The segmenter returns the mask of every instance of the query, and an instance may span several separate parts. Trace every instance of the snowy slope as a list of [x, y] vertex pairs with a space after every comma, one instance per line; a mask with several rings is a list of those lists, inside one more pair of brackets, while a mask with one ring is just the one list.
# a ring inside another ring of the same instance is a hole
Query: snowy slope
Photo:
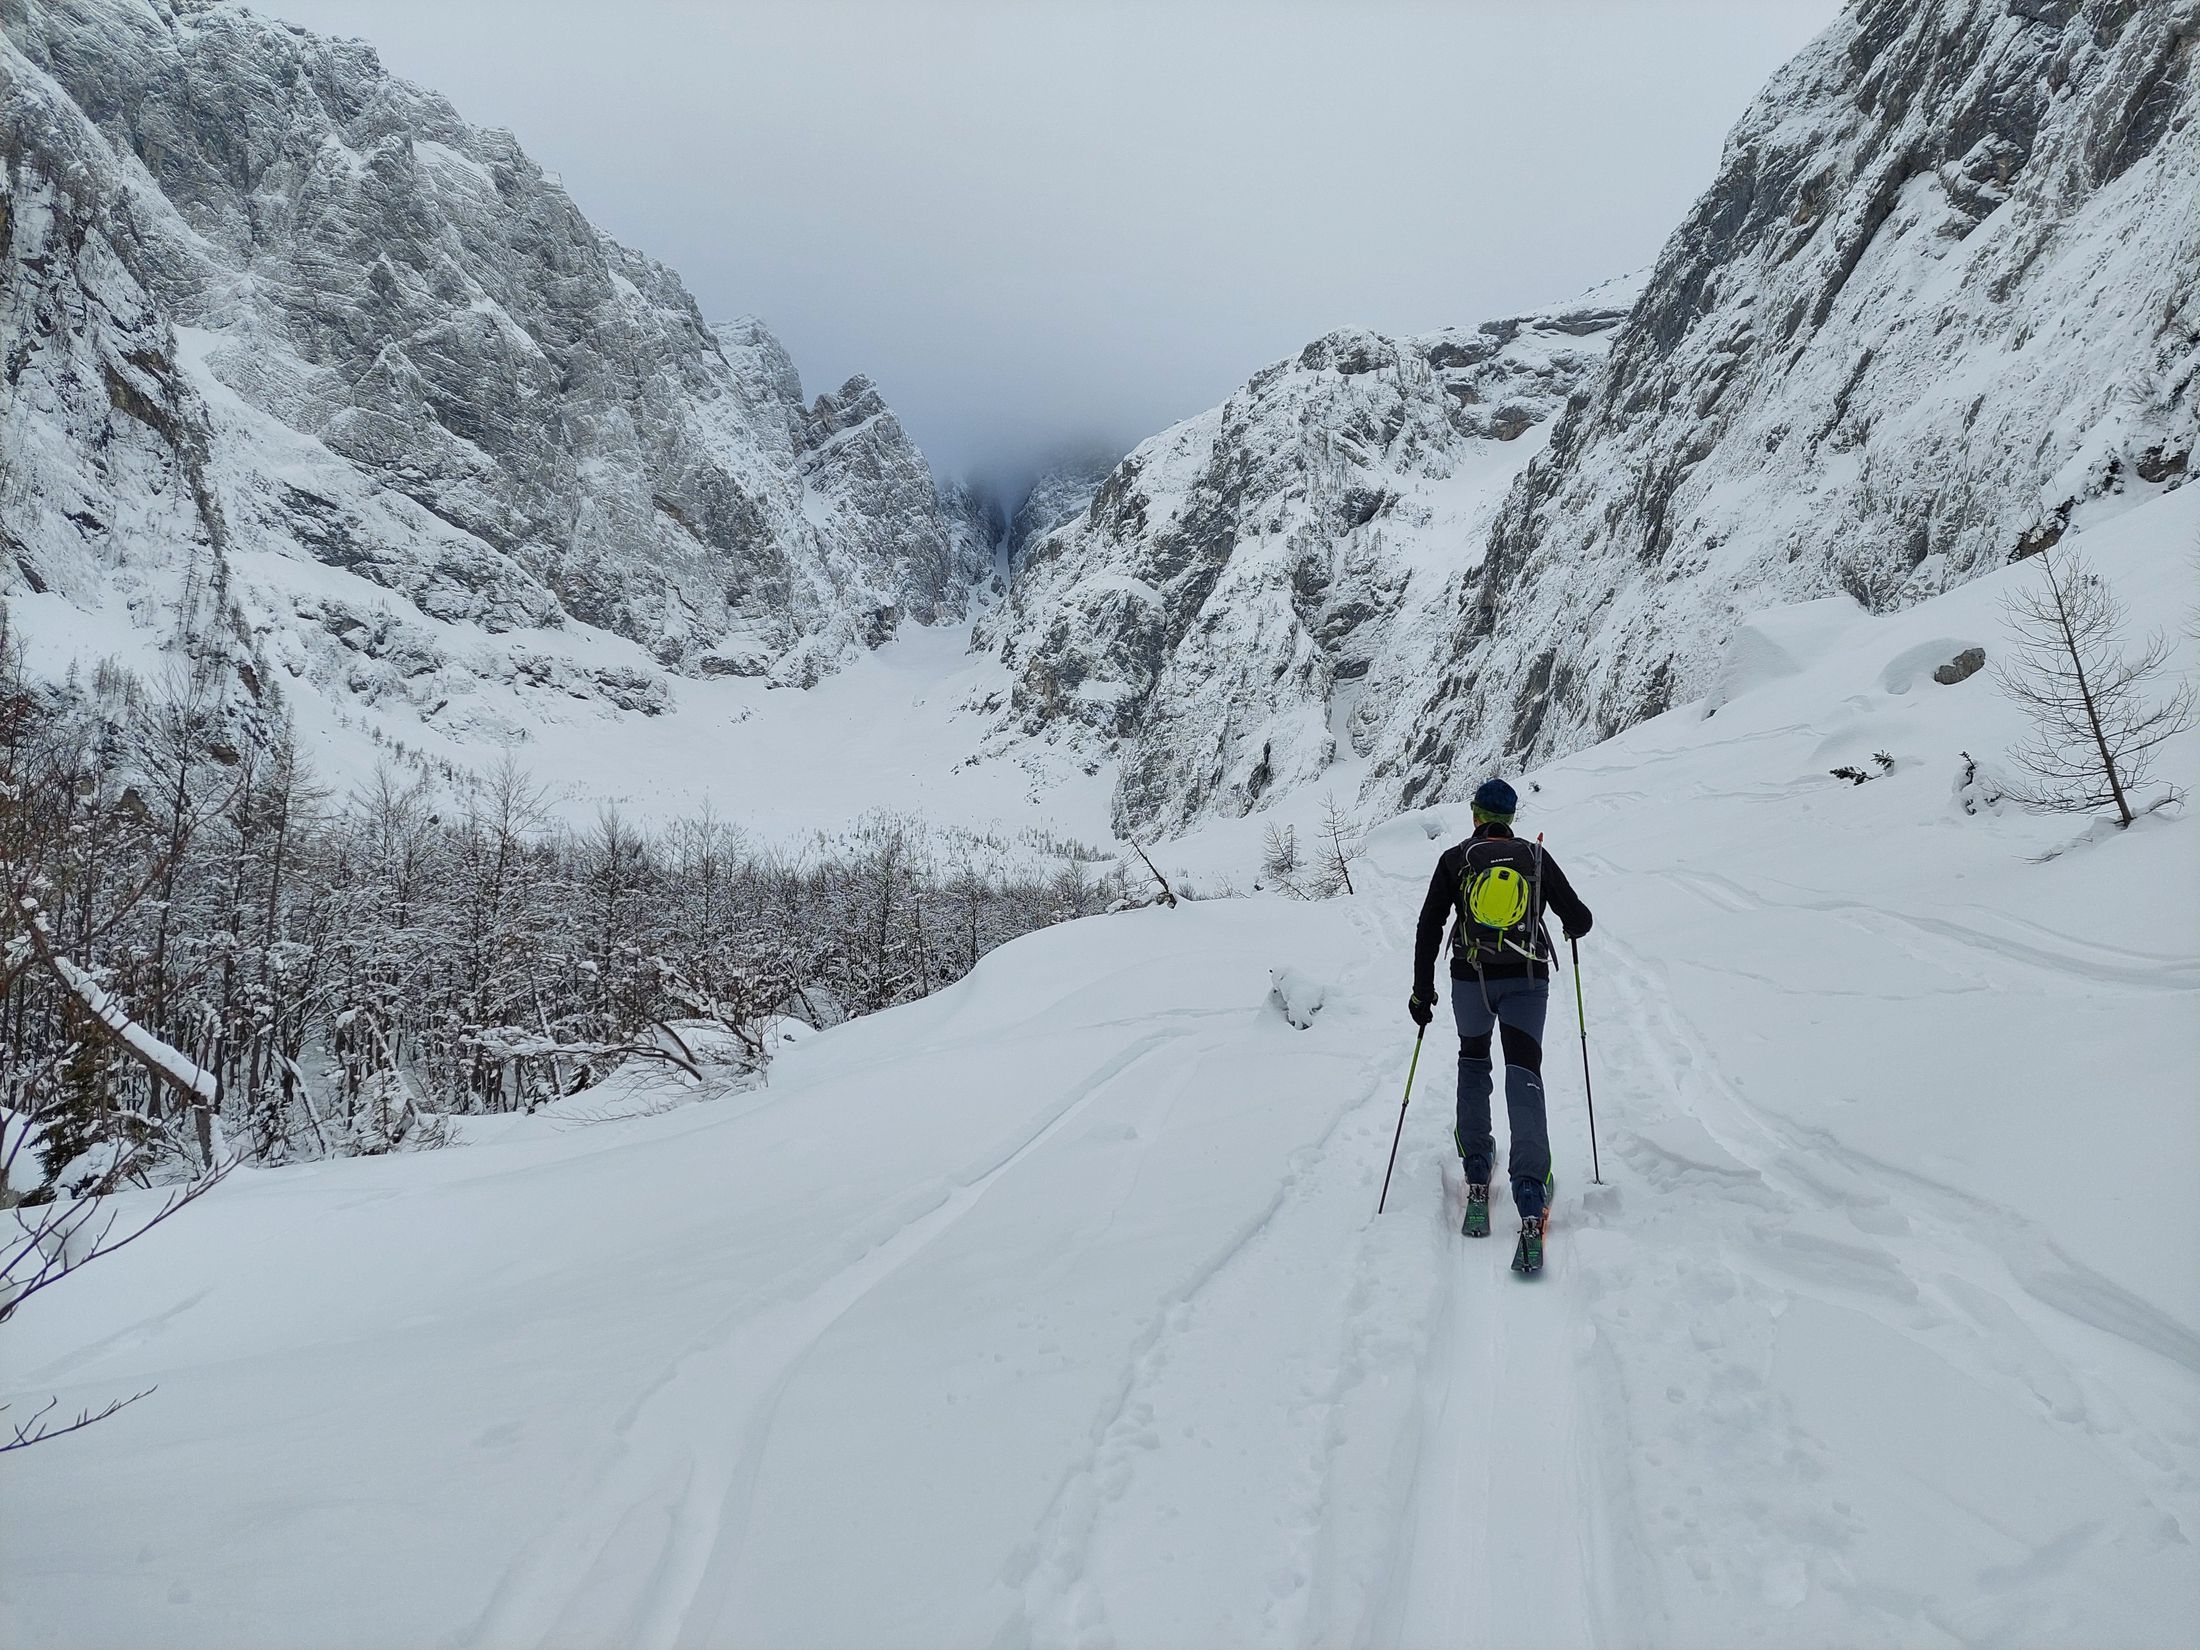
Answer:
[[1669, 239], [1591, 397], [1523, 476], [1489, 532], [1487, 560], [1452, 612], [1447, 644], [1385, 727], [1373, 792], [1394, 803], [1458, 796], [1458, 771], [1502, 752], [1535, 759], [1583, 745], [1703, 691], [1734, 618], [1769, 600], [1841, 594], [1887, 609], [1988, 570], [2053, 537], [2104, 499], [2112, 507], [2185, 479], [2200, 427], [2200, 7], [2191, 0], [1860, 0], [1770, 82], [1729, 136], [1717, 179]]
[[186, 643], [228, 661], [255, 699], [285, 687], [352, 713], [378, 708], [480, 749], [520, 738], [534, 704], [578, 695], [627, 720], [667, 708], [683, 675], [757, 675], [804, 686], [913, 623], [960, 620], [992, 561], [942, 505], [925, 462], [867, 379], [807, 402], [786, 351], [754, 320], [711, 329], [673, 273], [602, 235], [508, 135], [466, 125], [442, 98], [389, 76], [363, 43], [323, 40], [228, 4], [184, 0], [3, 0], [0, 20], [0, 323], [9, 392], [0, 412], [0, 595], [56, 593], [122, 643], [120, 656], [143, 669]]
[[[1314, 905], [1239, 899], [1085, 920], [1018, 940], [941, 995], [813, 1037], [782, 1057], [769, 1089], [596, 1128], [538, 1118], [461, 1150], [240, 1174], [176, 1224], [43, 1298], [7, 1328], [6, 1394], [88, 1402], [158, 1381], [157, 1394], [84, 1436], [12, 1459], [0, 1511], [0, 1637], [11, 1645], [1334, 1645], [2176, 1645], [2200, 1613], [2200, 1213], [2187, 1193], [2200, 1149], [2200, 858], [2180, 812], [2120, 833], [1958, 804], [1959, 751], [1999, 752], [2016, 727], [1988, 675], [1941, 687], [1929, 669], [1970, 642], [2000, 648], [1993, 603], [2021, 566], [1890, 616], [1823, 602], [1761, 614], [1730, 653], [1719, 691], [1537, 772], [1528, 807], [1599, 917], [1583, 957], [1605, 1180], [1592, 1186], [1570, 1012], [1554, 1011], [1549, 1065], [1560, 1189], [1546, 1277], [1513, 1280], [1502, 1243], [1460, 1240], [1441, 1033], [1429, 1041], [1387, 1215], [1372, 1216], [1406, 1065], [1409, 924], [1435, 853], [1466, 826], [1456, 807], [1410, 814], [1376, 831], [1357, 897]], [[2200, 489], [2078, 533], [2140, 612], [2189, 615]], [[1170, 850], [1232, 863], [1258, 829], [1231, 819]], [[1895, 770], [1856, 788], [1824, 771], [1879, 748]], [[2200, 775], [2200, 731], [2165, 752], [2172, 778]], [[1295, 981], [1296, 1030], [1269, 998], [1274, 969]]]
[[[966, 707], [1009, 686], [996, 660], [970, 650], [968, 625], [913, 627], [799, 693], [753, 677], [685, 681], [655, 714], [625, 713], [600, 690], [649, 664], [630, 643], [569, 633], [570, 665], [542, 652], [524, 657], [529, 675], [482, 682], [451, 696], [452, 714], [421, 725], [403, 702], [362, 704], [300, 691], [288, 703], [316, 774], [340, 796], [362, 786], [399, 750], [440, 775], [444, 762], [480, 774], [496, 752], [481, 730], [498, 728], [564, 820], [584, 826], [608, 803], [634, 822], [661, 824], [709, 808], [762, 840], [794, 846], [876, 809], [915, 811], [936, 824], [1012, 836], [1031, 826], [1104, 847], [1109, 837], [1110, 781], [1069, 754], [1042, 745], [983, 755], [993, 719]], [[83, 612], [50, 593], [14, 597], [8, 605], [34, 674], [55, 680], [109, 656], [130, 659], [141, 640], [126, 611]], [[339, 596], [351, 593], [348, 576], [330, 571], [327, 582]]]

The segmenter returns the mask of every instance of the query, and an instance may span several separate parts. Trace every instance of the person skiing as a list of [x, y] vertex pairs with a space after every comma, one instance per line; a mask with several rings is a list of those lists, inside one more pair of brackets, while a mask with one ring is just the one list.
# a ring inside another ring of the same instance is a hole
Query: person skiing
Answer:
[[1589, 933], [1593, 917], [1549, 853], [1511, 832], [1519, 800], [1511, 785], [1492, 777], [1477, 788], [1472, 800], [1474, 832], [1439, 857], [1418, 921], [1409, 1014], [1425, 1030], [1435, 1010], [1434, 967], [1448, 918], [1451, 922], [1451, 997], [1460, 1043], [1455, 1139], [1468, 1183], [1467, 1235], [1487, 1235], [1489, 1182], [1494, 1156], [1491, 1114], [1493, 1031], [1501, 1035], [1509, 1125], [1508, 1165], [1514, 1202], [1522, 1224], [1516, 1270], [1540, 1269], [1542, 1232], [1551, 1182], [1551, 1159], [1540, 1066], [1550, 978], [1551, 939], [1542, 921], [1545, 908], [1557, 913], [1570, 940]]

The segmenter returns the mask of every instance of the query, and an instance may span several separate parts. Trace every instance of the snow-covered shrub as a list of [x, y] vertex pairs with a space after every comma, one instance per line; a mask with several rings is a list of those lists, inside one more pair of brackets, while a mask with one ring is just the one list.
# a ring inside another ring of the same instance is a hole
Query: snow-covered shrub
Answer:
[[1271, 986], [1267, 1001], [1293, 1028], [1307, 1030], [1324, 1005], [1327, 994], [1327, 985], [1294, 968], [1284, 967], [1271, 970]]
[[453, 784], [386, 766], [347, 796], [314, 784], [277, 708], [223, 703], [191, 685], [151, 695], [118, 671], [73, 694], [31, 689], [0, 657], [0, 1016], [0, 1101], [40, 1129], [42, 1151], [15, 1155], [6, 1196], [37, 1195], [67, 1163], [163, 1179], [205, 1170], [229, 1143], [257, 1161], [436, 1145], [450, 1115], [527, 1109], [575, 1093], [635, 1059], [712, 1089], [762, 1077], [788, 1016], [817, 1027], [920, 997], [960, 977], [1007, 938], [1118, 903], [1126, 881], [1101, 853], [1078, 844], [937, 832], [915, 818], [880, 813], [791, 854], [762, 847], [708, 814], [649, 832], [608, 810], [581, 830], [560, 827], [516, 766]]
[[1952, 791], [1958, 805], [1966, 815], [1997, 812], [2007, 796], [2005, 787], [1969, 753], [1960, 751], [1961, 763], [1953, 782]]

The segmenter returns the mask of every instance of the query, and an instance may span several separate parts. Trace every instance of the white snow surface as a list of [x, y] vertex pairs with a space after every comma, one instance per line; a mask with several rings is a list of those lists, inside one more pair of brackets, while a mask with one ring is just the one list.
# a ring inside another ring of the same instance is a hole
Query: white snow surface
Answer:
[[[155, 1394], [91, 1431], [10, 1459], [0, 1507], [0, 1639], [11, 1646], [1336, 1645], [2172, 1645], [2200, 1618], [2200, 1105], [2200, 826], [2173, 807], [2122, 833], [1958, 802], [1959, 750], [1993, 761], [2017, 729], [1988, 672], [1947, 688], [1903, 662], [1955, 639], [2000, 643], [1993, 601], [2036, 570], [2020, 564], [1891, 616], [1817, 603], [1758, 616], [1721, 690], [1527, 776], [1524, 809], [1598, 916], [1582, 956], [1604, 1184], [1594, 1187], [1569, 981], [1555, 987], [1547, 1066], [1559, 1188], [1545, 1276], [1513, 1278], [1505, 1239], [1462, 1240], [1443, 1026], [1422, 1054], [1387, 1214], [1373, 1213], [1412, 1045], [1404, 1011], [1412, 919], [1437, 850], [1467, 828], [1460, 808], [1412, 813], [1374, 830], [1350, 899], [1221, 899], [1079, 921], [1022, 938], [936, 997], [793, 1043], [764, 1088], [590, 1127], [539, 1114], [447, 1151], [239, 1172], [184, 1216], [11, 1321], [1, 1397], [77, 1407], [158, 1383]], [[2200, 488], [2073, 534], [2138, 612], [2189, 623]], [[1243, 819], [1171, 848], [1242, 864]], [[1826, 773], [1878, 749], [1894, 770], [1858, 787]], [[2169, 778], [2200, 771], [2200, 732], [2165, 749]]]

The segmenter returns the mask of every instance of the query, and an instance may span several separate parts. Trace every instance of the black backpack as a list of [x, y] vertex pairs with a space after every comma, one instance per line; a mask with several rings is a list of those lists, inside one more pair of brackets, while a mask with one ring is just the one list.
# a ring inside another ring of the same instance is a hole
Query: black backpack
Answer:
[[1510, 836], [1472, 838], [1467, 844], [1457, 895], [1458, 916], [1451, 936], [1455, 953], [1475, 970], [1510, 956], [1535, 965], [1549, 962], [1547, 936], [1542, 932], [1541, 851], [1539, 844]]

